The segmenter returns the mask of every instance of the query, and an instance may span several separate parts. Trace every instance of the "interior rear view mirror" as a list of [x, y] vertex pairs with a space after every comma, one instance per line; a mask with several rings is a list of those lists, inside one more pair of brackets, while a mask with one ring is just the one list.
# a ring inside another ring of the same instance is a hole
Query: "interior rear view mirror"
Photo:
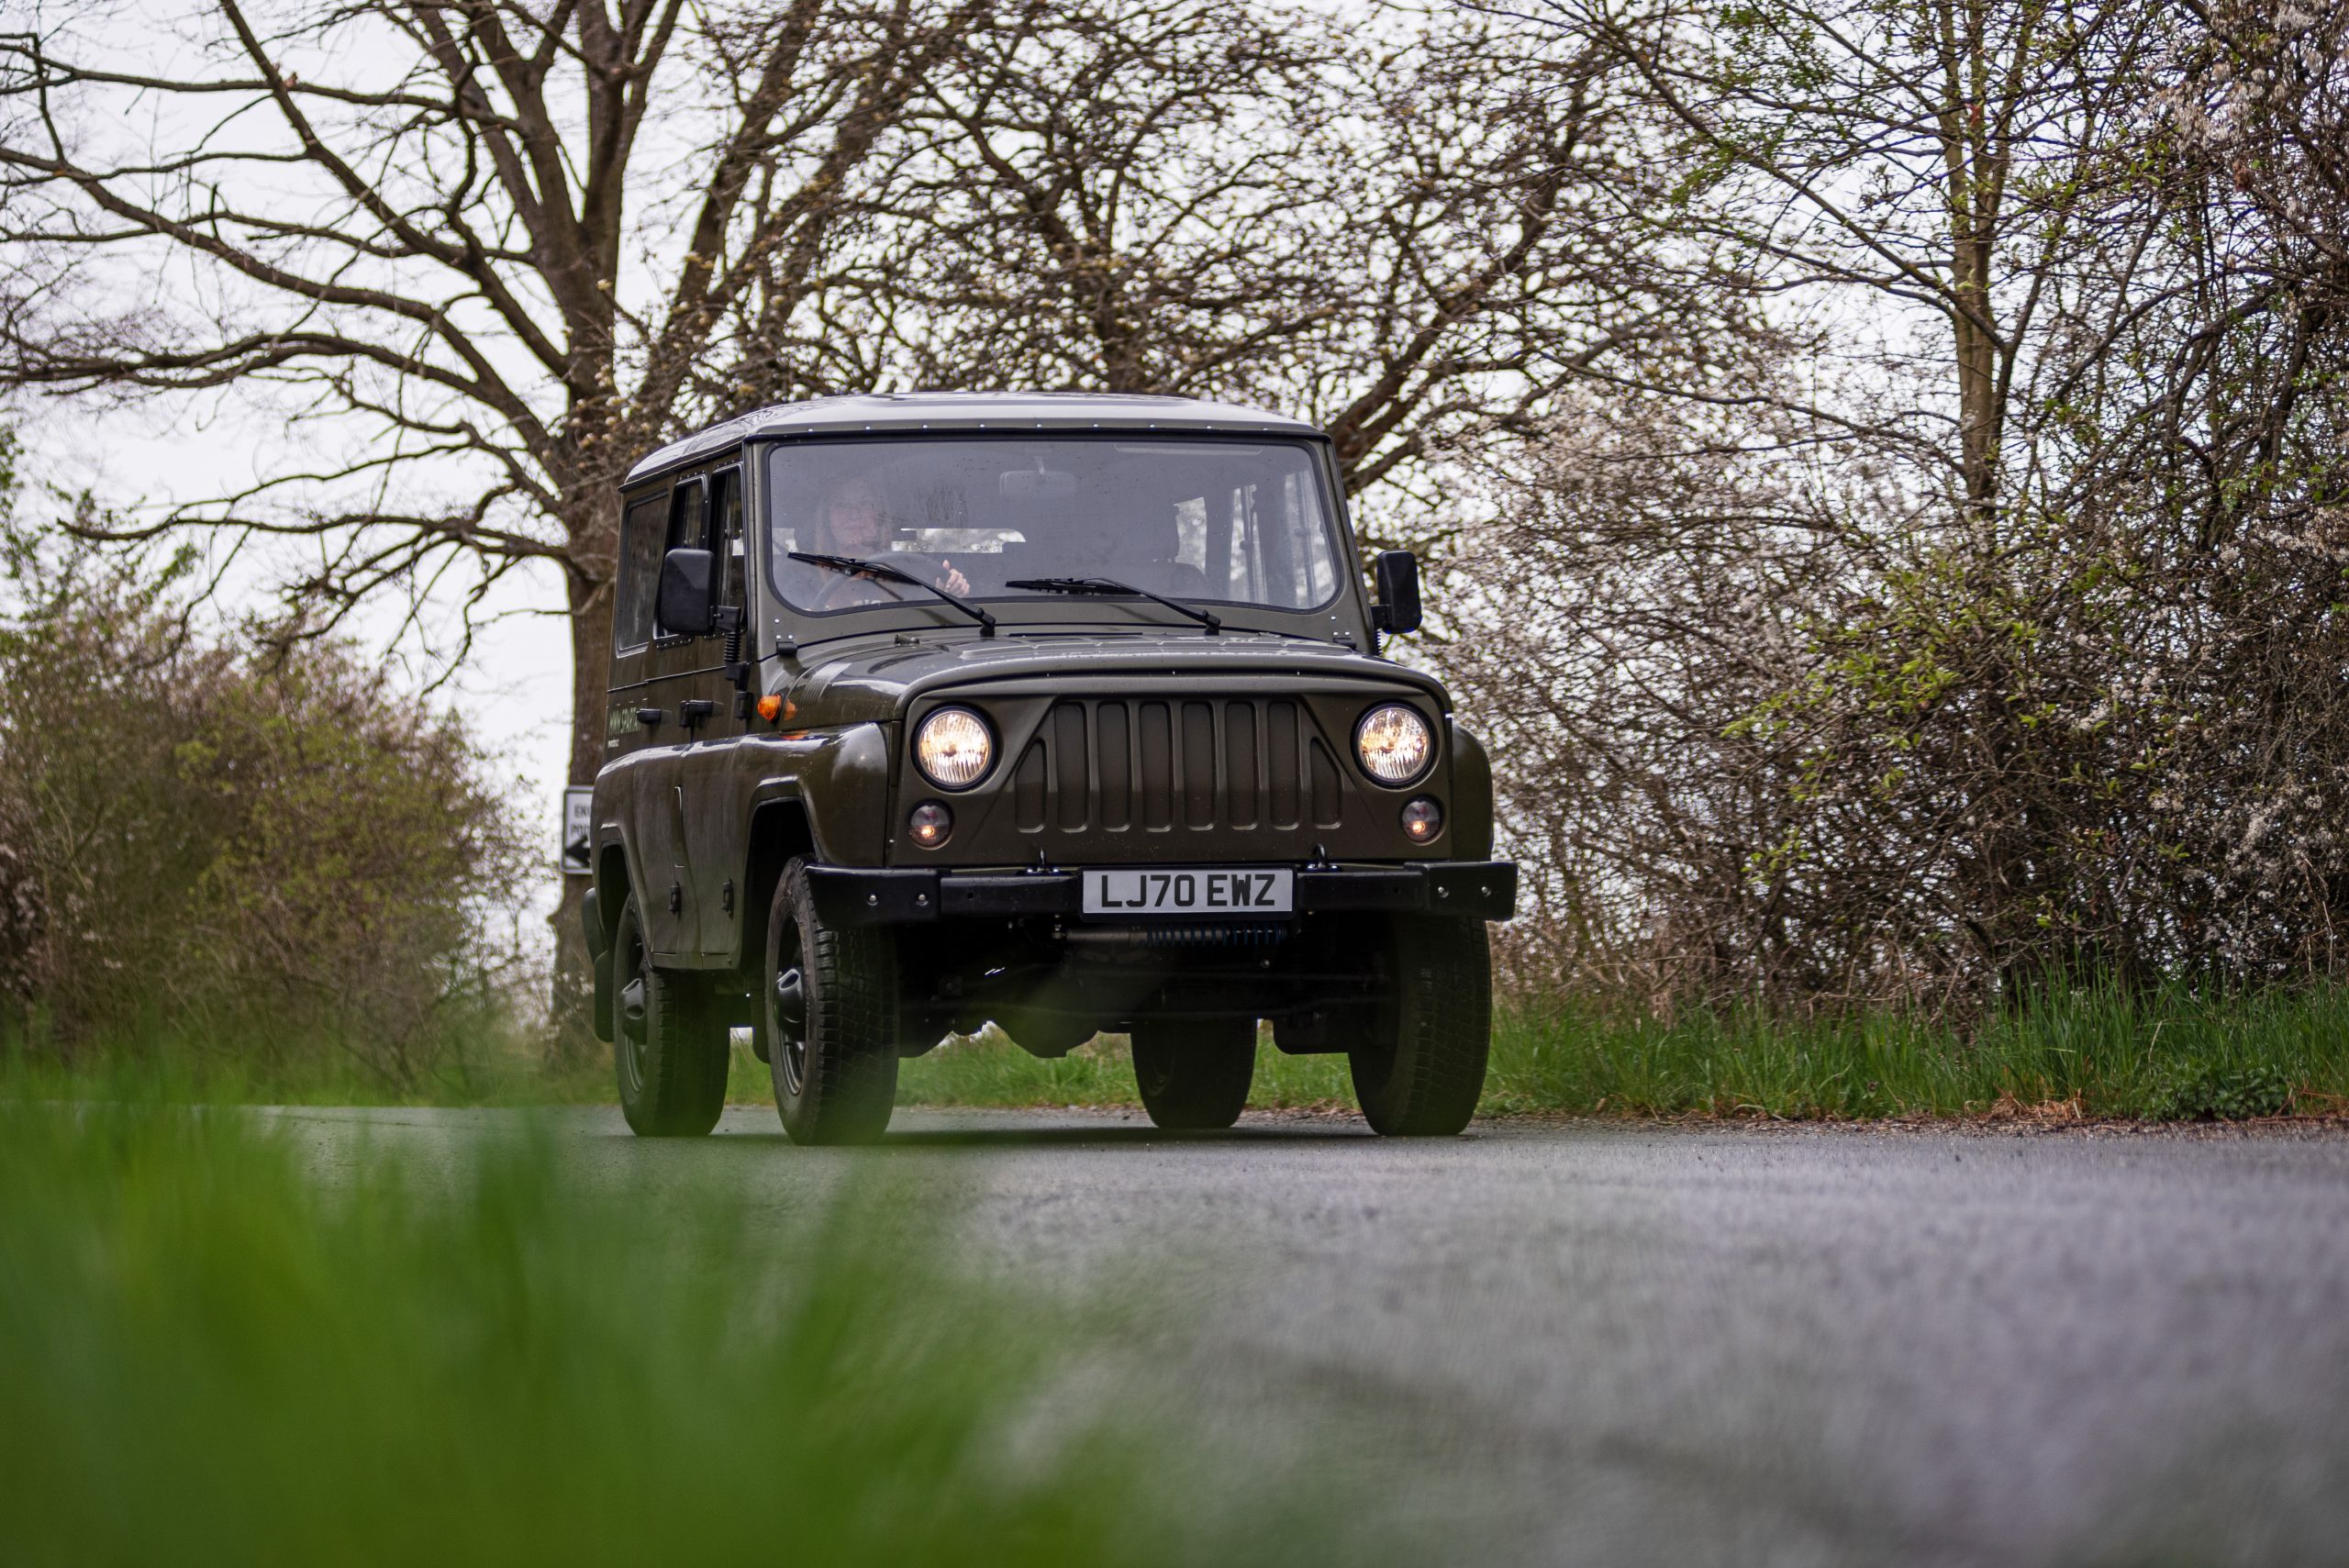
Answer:
[[1074, 473], [1039, 469], [1004, 472], [999, 477], [999, 495], [1005, 499], [1064, 498], [1074, 496], [1078, 489]]

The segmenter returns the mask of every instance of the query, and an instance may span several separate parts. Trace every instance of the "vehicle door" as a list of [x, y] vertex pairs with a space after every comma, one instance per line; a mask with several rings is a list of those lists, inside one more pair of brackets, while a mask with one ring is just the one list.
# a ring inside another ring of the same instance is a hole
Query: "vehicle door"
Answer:
[[706, 547], [708, 495], [706, 478], [694, 474], [631, 502], [623, 517], [621, 568], [615, 604], [613, 685], [607, 735], [621, 742], [614, 753], [629, 757], [629, 799], [639, 902], [650, 949], [658, 960], [690, 964], [698, 956], [698, 914], [685, 829], [685, 755], [696, 738], [704, 638], [674, 636], [658, 623], [657, 597], [662, 562], [670, 549]]
[[712, 552], [718, 628], [700, 642], [691, 678], [693, 698], [710, 706], [696, 723], [683, 784], [684, 823], [699, 916], [697, 938], [700, 951], [714, 961], [735, 952], [743, 918], [741, 879], [745, 875], [750, 797], [757, 782], [755, 762], [741, 740], [751, 727], [747, 680], [738, 686], [733, 667], [749, 657], [749, 562], [742, 470], [734, 466], [718, 469], [707, 475], [707, 549]]

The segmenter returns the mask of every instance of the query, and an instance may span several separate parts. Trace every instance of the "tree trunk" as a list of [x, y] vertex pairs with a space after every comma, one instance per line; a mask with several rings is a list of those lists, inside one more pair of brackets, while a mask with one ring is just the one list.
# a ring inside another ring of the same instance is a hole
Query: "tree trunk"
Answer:
[[[570, 749], [566, 783], [572, 785], [591, 785], [603, 761], [617, 558], [618, 506], [616, 495], [597, 495], [585, 499], [568, 528], [575, 559], [602, 564], [600, 580], [573, 570], [566, 582], [573, 665]], [[551, 921], [556, 947], [551, 987], [551, 1052], [558, 1061], [584, 1061], [599, 1051], [589, 1011], [593, 995], [593, 973], [577, 906], [587, 879], [558, 872], [561, 895]]]
[[585, 584], [576, 573], [570, 578], [568, 596], [573, 669], [571, 740], [567, 781], [573, 784], [591, 784], [602, 763], [614, 606], [610, 582]]

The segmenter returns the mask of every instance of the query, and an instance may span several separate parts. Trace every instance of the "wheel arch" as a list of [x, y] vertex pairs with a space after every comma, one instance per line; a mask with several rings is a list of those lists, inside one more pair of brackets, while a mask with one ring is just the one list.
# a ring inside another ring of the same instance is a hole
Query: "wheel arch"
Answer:
[[597, 1038], [608, 1043], [614, 1039], [614, 955], [618, 947], [609, 933], [617, 933], [619, 914], [629, 896], [630, 883], [625, 847], [616, 837], [600, 847], [595, 862], [593, 888], [602, 929], [607, 934], [606, 951], [594, 958], [594, 1028]]
[[761, 801], [753, 808], [749, 829], [743, 879], [744, 892], [740, 969], [754, 975], [765, 962], [768, 922], [775, 890], [785, 866], [794, 856], [814, 856], [815, 847], [812, 820], [804, 801], [795, 794], [774, 796]]

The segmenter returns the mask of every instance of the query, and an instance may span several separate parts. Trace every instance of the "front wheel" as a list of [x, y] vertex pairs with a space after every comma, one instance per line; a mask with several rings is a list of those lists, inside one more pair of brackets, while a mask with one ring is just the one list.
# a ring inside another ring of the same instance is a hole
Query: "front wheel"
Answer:
[[1380, 1010], [1369, 1043], [1350, 1052], [1351, 1076], [1364, 1116], [1378, 1133], [1403, 1136], [1452, 1136], [1464, 1129], [1481, 1096], [1489, 1051], [1491, 981], [1488, 932], [1482, 921], [1453, 917], [1394, 918], [1384, 951], [1393, 995]]
[[697, 977], [662, 970], [652, 964], [634, 894], [625, 903], [613, 935], [614, 1062], [623, 1112], [632, 1131], [643, 1137], [696, 1137], [708, 1134], [722, 1114], [729, 1056], [728, 1033]]
[[1228, 1129], [1235, 1123], [1245, 1106], [1252, 1077], [1256, 1051], [1255, 1023], [1251, 1018], [1205, 1021], [1137, 1021], [1130, 1035], [1130, 1050], [1140, 1094], [1148, 1116], [1161, 1129], [1197, 1130]]
[[896, 940], [887, 929], [827, 926], [817, 911], [804, 862], [794, 858], [778, 881], [768, 925], [768, 946], [763, 987], [769, 1062], [779, 1115], [790, 1140], [802, 1145], [871, 1142], [885, 1130], [894, 1105], [901, 1033]]

